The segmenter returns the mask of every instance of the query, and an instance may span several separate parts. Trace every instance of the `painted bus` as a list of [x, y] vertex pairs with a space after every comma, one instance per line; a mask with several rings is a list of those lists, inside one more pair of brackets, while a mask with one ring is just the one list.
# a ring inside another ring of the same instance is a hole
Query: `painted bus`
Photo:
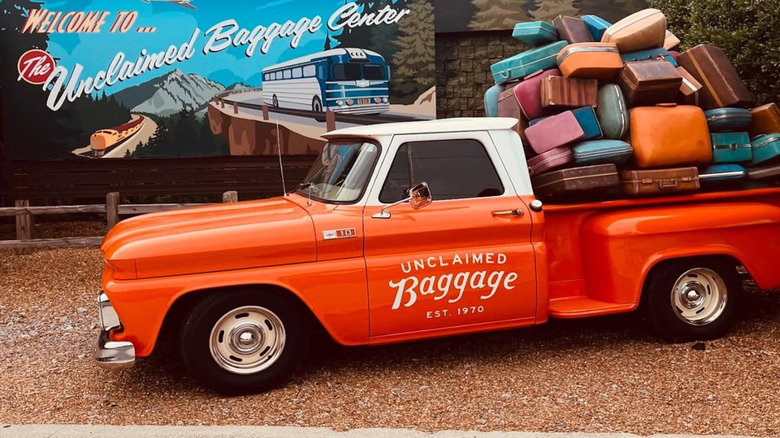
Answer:
[[378, 114], [389, 110], [389, 89], [390, 69], [382, 56], [376, 52], [355, 48], [337, 48], [316, 53], [267, 67], [263, 69], [263, 102], [273, 107], [306, 110], [316, 112], [331, 111], [350, 114]]

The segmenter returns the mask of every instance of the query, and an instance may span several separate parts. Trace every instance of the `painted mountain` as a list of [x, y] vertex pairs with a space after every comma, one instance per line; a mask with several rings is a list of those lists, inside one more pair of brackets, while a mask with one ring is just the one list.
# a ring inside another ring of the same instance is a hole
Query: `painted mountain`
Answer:
[[187, 74], [177, 69], [167, 74], [138, 85], [113, 94], [117, 100], [133, 112], [159, 115], [164, 117], [177, 113], [184, 109], [195, 110], [202, 110], [213, 96], [226, 90], [225, 86], [217, 82], [202, 77], [196, 74]]

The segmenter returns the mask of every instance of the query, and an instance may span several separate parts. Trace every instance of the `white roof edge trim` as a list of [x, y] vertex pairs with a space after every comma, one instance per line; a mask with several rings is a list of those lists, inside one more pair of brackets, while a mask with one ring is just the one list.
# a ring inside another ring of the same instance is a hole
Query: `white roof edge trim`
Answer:
[[511, 129], [518, 123], [518, 119], [503, 117], [483, 117], [479, 118], [456, 118], [409, 122], [387, 123], [352, 127], [335, 130], [321, 135], [325, 140], [339, 137], [374, 137], [388, 135], [439, 133], [502, 130]]

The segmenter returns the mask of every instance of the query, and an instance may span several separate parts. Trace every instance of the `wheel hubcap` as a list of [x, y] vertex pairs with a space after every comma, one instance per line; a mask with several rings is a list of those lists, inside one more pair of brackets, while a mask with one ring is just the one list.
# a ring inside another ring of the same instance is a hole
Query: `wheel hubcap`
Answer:
[[727, 289], [724, 281], [721, 276], [714, 271], [706, 268], [694, 268], [681, 275], [674, 284], [671, 295], [671, 303], [680, 319], [688, 324], [699, 326], [711, 323], [719, 318], [725, 309], [727, 301]]
[[258, 372], [268, 368], [277, 360], [283, 350], [286, 339], [284, 326], [279, 317], [269, 309], [257, 306], [246, 306], [230, 311], [217, 321], [211, 332], [210, 339], [210, 350], [212, 357], [221, 368], [236, 374], [249, 374]]

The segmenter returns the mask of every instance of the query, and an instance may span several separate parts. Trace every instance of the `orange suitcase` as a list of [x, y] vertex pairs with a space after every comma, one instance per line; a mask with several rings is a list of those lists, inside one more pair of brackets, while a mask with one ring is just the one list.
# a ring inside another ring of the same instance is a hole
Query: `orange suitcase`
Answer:
[[622, 68], [623, 63], [616, 45], [612, 43], [601, 43], [592, 42], [588, 43], [579, 43], [571, 44], [561, 50], [557, 56], [557, 62], [564, 77], [592, 78], [608, 82], [614, 80]]
[[664, 167], [677, 167], [689, 165], [704, 165], [712, 163], [712, 147], [706, 118], [702, 109], [695, 106], [678, 106], [674, 104], [660, 104], [655, 107], [639, 107], [631, 110], [630, 118], [631, 143], [634, 150], [635, 165], [640, 169]]

